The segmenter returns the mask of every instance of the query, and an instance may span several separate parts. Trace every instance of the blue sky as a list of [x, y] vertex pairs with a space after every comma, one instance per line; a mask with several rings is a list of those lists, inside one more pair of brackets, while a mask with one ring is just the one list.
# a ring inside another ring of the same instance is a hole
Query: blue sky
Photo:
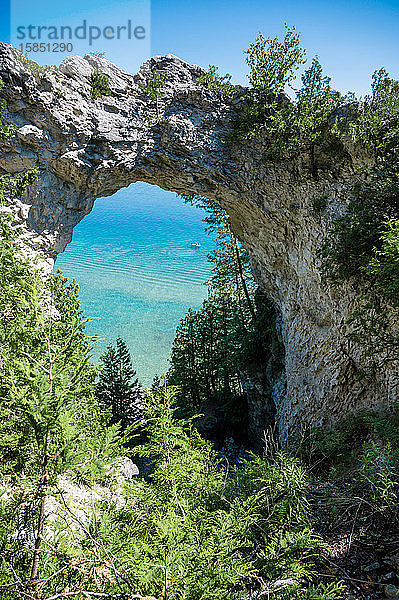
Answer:
[[[13, 13], [17, 20], [39, 24], [80, 24], [84, 18], [90, 23], [123, 24], [130, 17], [134, 24], [145, 23], [147, 31], [146, 44], [124, 40], [107, 42], [100, 40], [97, 45], [93, 44], [91, 50], [106, 50], [106, 57], [132, 73], [147, 55], [173, 53], [189, 61], [206, 67], [210, 64], [218, 65], [221, 73], [230, 72], [237, 83], [245, 83], [247, 71], [243, 51], [261, 30], [267, 37], [282, 33], [284, 22], [295, 25], [302, 34], [302, 42], [310, 57], [318, 54], [327, 74], [331, 76], [335, 87], [343, 91], [353, 90], [360, 95], [368, 91], [371, 73], [382, 65], [399, 79], [399, 0], [371, 1], [345, 0], [326, 1], [262, 0], [206, 0], [195, 2], [184, 0], [151, 0], [151, 27], [149, 19], [149, 0], [69, 0], [66, 4], [39, 0], [30, 3], [25, 0], [12, 0]], [[8, 2], [1, 0], [0, 40], [9, 41], [9, 27]], [[64, 55], [51, 55], [51, 62], [58, 64]], [[44, 56], [31, 54], [36, 61], [43, 62]]]

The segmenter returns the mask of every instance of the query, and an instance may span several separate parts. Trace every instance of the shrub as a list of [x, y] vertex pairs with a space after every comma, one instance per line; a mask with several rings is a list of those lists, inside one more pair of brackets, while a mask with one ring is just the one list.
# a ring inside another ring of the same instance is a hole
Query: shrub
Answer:
[[396, 505], [397, 499], [396, 491], [398, 479], [398, 450], [394, 451], [389, 441], [383, 448], [372, 441], [364, 446], [361, 458], [361, 466], [359, 470], [360, 480], [366, 482], [370, 487], [372, 500], [378, 510], [383, 511], [387, 508], [392, 508]]
[[111, 95], [111, 91], [109, 87], [109, 75], [102, 73], [96, 66], [92, 73], [90, 78], [91, 92], [91, 97], [100, 99], [107, 95]]
[[385, 230], [380, 238], [381, 250], [374, 249], [374, 255], [366, 266], [361, 268], [367, 278], [373, 282], [373, 286], [386, 297], [393, 306], [399, 307], [399, 219], [388, 219], [385, 223]]
[[285, 24], [286, 33], [282, 42], [277, 38], [265, 38], [261, 33], [257, 38], [249, 47], [245, 52], [247, 56], [246, 60], [250, 70], [248, 77], [253, 88], [266, 94], [270, 94], [276, 96], [284, 91], [284, 87], [292, 81], [299, 66], [305, 62], [305, 51], [299, 46], [300, 36], [295, 30], [295, 27], [289, 27]]
[[160, 120], [159, 105], [159, 101], [162, 95], [162, 92], [166, 83], [167, 75], [166, 73], [159, 70], [155, 70], [151, 72], [146, 84], [140, 86], [145, 97], [145, 98], [151, 102], [155, 102], [157, 119]]
[[221, 77], [218, 73], [218, 68], [213, 65], [209, 65], [208, 71], [197, 79], [197, 84], [201, 85], [209, 90], [213, 90], [224, 95], [229, 96], [233, 95], [235, 90], [235, 86], [231, 84], [231, 75], [227, 74]]
[[[141, 594], [153, 596], [161, 600], [212, 598], [221, 600], [227, 598], [243, 598], [249, 589], [264, 595], [280, 586], [293, 598], [318, 597], [307, 594], [305, 579], [312, 580], [311, 556], [321, 542], [309, 526], [306, 496], [307, 485], [306, 476], [298, 461], [279, 454], [273, 460], [253, 456], [229, 473], [209, 443], [201, 438], [189, 420], [178, 420], [175, 416], [176, 389], [155, 390], [148, 400], [145, 425], [147, 442], [134, 451], [153, 460], [153, 471], [148, 481], [139, 480], [131, 483], [125, 491], [127, 503], [123, 511], [114, 511], [103, 505], [100, 519], [96, 521], [105, 556], [117, 556], [123, 568], [124, 578], [123, 591], [140, 590]], [[309, 589], [309, 594], [324, 593], [335, 599], [334, 586]]]

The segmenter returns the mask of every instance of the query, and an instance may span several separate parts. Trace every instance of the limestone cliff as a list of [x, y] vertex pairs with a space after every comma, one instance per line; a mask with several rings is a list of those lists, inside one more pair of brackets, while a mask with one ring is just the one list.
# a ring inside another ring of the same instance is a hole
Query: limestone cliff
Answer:
[[[0, 76], [6, 84], [2, 92], [8, 103], [8, 119], [19, 127], [13, 138], [0, 147], [0, 172], [16, 172], [38, 166], [40, 173], [39, 181], [13, 210], [26, 227], [27, 234], [45, 254], [50, 265], [71, 239], [73, 228], [92, 208], [97, 197], [110, 195], [136, 181], [144, 181], [178, 193], [199, 194], [218, 201], [229, 213], [234, 231], [250, 253], [254, 271], [259, 283], [276, 305], [285, 349], [285, 378], [280, 378], [273, 391], [280, 431], [298, 427], [303, 420], [321, 424], [331, 422], [346, 412], [394, 399], [397, 376], [393, 367], [377, 374], [372, 382], [356, 378], [356, 371], [365, 361], [361, 347], [349, 347], [345, 337], [347, 317], [357, 297], [350, 285], [336, 290], [322, 283], [317, 250], [332, 219], [345, 211], [357, 168], [368, 157], [348, 146], [334, 159], [318, 155], [319, 177], [316, 182], [310, 174], [309, 157], [273, 163], [264, 159], [268, 144], [266, 135], [245, 143], [226, 142], [241, 106], [240, 96], [226, 98], [195, 83], [202, 70], [171, 55], [150, 59], [134, 77], [102, 58], [91, 56], [66, 58], [58, 70], [33, 74], [8, 45], [0, 44]], [[141, 87], [153, 67], [166, 72], [167, 78], [159, 108], [162, 118], [158, 120], [155, 105], [145, 99]], [[108, 75], [111, 95], [95, 100], [90, 96], [90, 76], [95, 66]], [[326, 207], [320, 214], [313, 206], [320, 197]]]

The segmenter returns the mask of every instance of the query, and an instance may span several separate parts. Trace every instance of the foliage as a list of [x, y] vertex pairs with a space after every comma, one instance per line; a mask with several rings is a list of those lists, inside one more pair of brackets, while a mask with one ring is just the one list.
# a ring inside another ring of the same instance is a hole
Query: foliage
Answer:
[[389, 78], [385, 70], [375, 71], [373, 78], [372, 96], [366, 98], [363, 103], [358, 103], [356, 109], [356, 117], [350, 121], [349, 128], [353, 139], [369, 145], [373, 153], [375, 161], [363, 181], [355, 191], [355, 196], [349, 204], [347, 214], [336, 220], [333, 228], [324, 245], [322, 254], [325, 261], [326, 271], [329, 277], [337, 281], [352, 277], [363, 278], [370, 275], [370, 281], [376, 281], [376, 286], [395, 306], [399, 301], [395, 286], [391, 287], [388, 274], [396, 276], [397, 272], [397, 220], [399, 216], [399, 183], [397, 170], [399, 151], [399, 83]]
[[350, 279], [365, 286], [358, 306], [353, 312], [348, 322], [351, 327], [349, 335], [349, 339], [363, 346], [369, 359], [369, 370], [375, 368], [383, 362], [389, 362], [396, 359], [399, 346], [399, 337], [392, 332], [391, 322], [388, 316], [387, 303], [397, 311], [399, 304], [399, 229], [398, 224], [399, 206], [397, 202], [399, 183], [394, 164], [384, 160], [382, 165], [372, 171], [369, 182], [362, 186], [357, 196], [350, 204], [347, 214], [337, 219], [325, 240], [321, 250], [324, 272], [327, 278], [337, 283]]
[[351, 105], [352, 117], [348, 123], [348, 132], [353, 140], [365, 144], [372, 150], [375, 160], [384, 159], [389, 155], [398, 153], [399, 125], [399, 82], [391, 78], [385, 69], [381, 68], [373, 73], [371, 86], [372, 94], [365, 97], [363, 101], [358, 101], [354, 98]]
[[147, 80], [146, 84], [140, 86], [144, 95], [146, 99], [152, 102], [155, 102], [156, 108], [157, 119], [160, 119], [159, 106], [159, 101], [162, 96], [163, 91], [167, 79], [167, 75], [166, 73], [156, 69], [157, 70], [151, 71], [149, 78]]
[[142, 392], [141, 387], [136, 376], [136, 372], [133, 368], [130, 352], [125, 341], [118, 337], [116, 341], [116, 348], [112, 344], [108, 344], [106, 352], [101, 357], [102, 367], [99, 376], [99, 380], [97, 384], [96, 391], [99, 402], [106, 409], [112, 411], [112, 417], [114, 422], [121, 422], [125, 426], [131, 421], [137, 419], [138, 407], [142, 398]]
[[[299, 462], [280, 453], [273, 457], [252, 457], [230, 472], [209, 443], [201, 438], [189, 420], [176, 419], [176, 389], [156, 390], [147, 400], [145, 425], [146, 442], [134, 451], [152, 461], [153, 469], [149, 480], [132, 480], [119, 490], [118, 507], [111, 495], [104, 495], [90, 511], [88, 522], [70, 512], [75, 529], [71, 531], [64, 523], [54, 524], [50, 540], [44, 527], [42, 555], [37, 578], [29, 582], [29, 558], [32, 552], [24, 534], [31, 526], [25, 508], [30, 499], [27, 483], [15, 489], [11, 500], [0, 499], [0, 534], [1, 562], [0, 589], [4, 600], [23, 597], [28, 593], [35, 599], [66, 593], [92, 597], [100, 594], [105, 598], [153, 597], [162, 600], [257, 597], [269, 593], [277, 597], [338, 599], [340, 587], [336, 581], [327, 587], [312, 585], [314, 567], [311, 561], [322, 542], [310, 526], [306, 475]], [[9, 535], [10, 527], [19, 532], [15, 537]]]
[[304, 464], [311, 465], [317, 465], [318, 472], [329, 473], [332, 469], [336, 469], [342, 466], [345, 467], [359, 458], [364, 447], [370, 440], [379, 440], [384, 447], [390, 446], [395, 450], [399, 450], [399, 406], [396, 402], [383, 411], [362, 411], [355, 414], [350, 414], [340, 420], [330, 429], [319, 427], [304, 428], [302, 433], [291, 445]]
[[382, 448], [372, 441], [364, 446], [362, 454], [362, 462], [360, 470], [360, 477], [370, 486], [372, 501], [382, 511], [389, 507], [395, 507], [397, 500], [396, 492], [398, 472], [398, 461], [399, 455], [397, 449], [395, 457], [390, 441]]
[[209, 65], [208, 71], [202, 75], [197, 79], [197, 84], [201, 85], [209, 90], [213, 90], [226, 96], [230, 96], [234, 94], [235, 90], [235, 86], [231, 84], [231, 75], [227, 74], [223, 76], [220, 76], [217, 71], [219, 71], [217, 67], [213, 65]]
[[[87, 480], [103, 474], [105, 461], [114, 455], [119, 445], [117, 429], [107, 428], [107, 415], [100, 413], [94, 394], [94, 370], [89, 362], [90, 342], [84, 335], [85, 321], [80, 311], [76, 283], [69, 283], [58, 273], [45, 282], [38, 275], [33, 264], [23, 257], [20, 247], [20, 228], [15, 225], [12, 214], [0, 214], [0, 221], [0, 440], [0, 473], [9, 483], [8, 489], [2, 488], [0, 502], [0, 536], [1, 558], [0, 582], [3, 598], [20, 597], [29, 592], [40, 595], [36, 586], [43, 563], [43, 537], [46, 530], [45, 503], [61, 472]], [[5, 175], [0, 178], [0, 202], [5, 203], [24, 194], [27, 187], [37, 179], [37, 170], [15, 175]], [[1, 126], [3, 139], [11, 136], [14, 129]], [[2, 114], [6, 107], [2, 103]], [[51, 571], [51, 560], [47, 566]]]
[[372, 291], [367, 294], [360, 297], [360, 301], [358, 307], [353, 311], [348, 320], [348, 324], [351, 328], [347, 334], [348, 342], [358, 344], [362, 346], [367, 363], [358, 368], [357, 375], [359, 379], [366, 377], [369, 385], [372, 383], [375, 372], [384, 365], [389, 365], [398, 361], [399, 337], [393, 328], [394, 325], [395, 311], [390, 315], [387, 309], [387, 305], [381, 301], [381, 297]]
[[[344, 153], [342, 138], [350, 136], [354, 142], [363, 144], [373, 152], [374, 165], [369, 169], [360, 186], [355, 190], [346, 214], [335, 221], [321, 251], [326, 275], [335, 282], [353, 277], [370, 282], [374, 291], [380, 293], [394, 306], [398, 306], [398, 256], [397, 221], [399, 217], [398, 192], [399, 122], [399, 84], [383, 68], [373, 74], [371, 95], [359, 102], [352, 93], [344, 98], [330, 87], [330, 78], [323, 75], [321, 64], [316, 56], [302, 76], [302, 87], [297, 91], [295, 103], [280, 97], [286, 85], [292, 81], [296, 70], [304, 61], [304, 53], [299, 46], [299, 35], [286, 26], [287, 31], [283, 41], [259, 36], [247, 51], [247, 61], [250, 68], [249, 80], [252, 86], [247, 95], [243, 112], [238, 121], [233, 138], [240, 138], [259, 133], [259, 126], [264, 127], [269, 140], [269, 147], [265, 159], [276, 160], [305, 153], [310, 159], [310, 171], [314, 179], [318, 178], [318, 153], [323, 152], [329, 154]], [[367, 306], [369, 301], [366, 297], [363, 306]], [[320, 206], [316, 198], [315, 207]]]
[[305, 61], [305, 51], [299, 46], [300, 35], [295, 31], [295, 27], [290, 28], [285, 24], [286, 33], [282, 42], [277, 38], [265, 38], [261, 33], [245, 52], [247, 56], [246, 60], [250, 70], [248, 77], [252, 87], [243, 97], [244, 102], [242, 111], [236, 123], [232, 138], [237, 140], [257, 135], [264, 126], [269, 123], [270, 116], [288, 102], [282, 98], [285, 86], [290, 84], [294, 77], [297, 70]]
[[1, 474], [11, 483], [1, 505], [0, 538], [2, 561], [0, 585], [25, 581], [21, 589], [35, 594], [41, 572], [51, 574], [51, 560], [43, 561], [43, 540], [47, 527], [45, 507], [47, 499], [52, 495], [60, 475], [65, 474], [80, 481], [91, 482], [103, 477], [107, 463], [120, 452], [121, 443], [117, 427], [107, 427], [108, 414], [101, 411], [95, 398], [94, 389], [95, 370], [88, 359], [92, 343], [84, 334], [85, 321], [80, 310], [76, 282], [67, 283], [59, 272], [45, 282], [38, 276], [33, 265], [21, 256], [16, 239], [19, 231], [12, 226], [11, 217], [1, 217], [0, 266], [0, 410], [1, 419], [0, 456]]
[[398, 233], [399, 205], [398, 201], [399, 195], [398, 163], [399, 157], [399, 83], [389, 77], [384, 68], [374, 72], [372, 83], [372, 95], [366, 97], [363, 102], [352, 100], [349, 120], [342, 125], [343, 134], [352, 136], [353, 141], [367, 146], [375, 161], [363, 174], [362, 180], [355, 189], [346, 214], [335, 221], [322, 246], [321, 253], [325, 276], [336, 284], [349, 279], [363, 286], [363, 292], [358, 306], [350, 318], [351, 331], [348, 338], [362, 345], [371, 361], [369, 366], [375, 369], [383, 362], [396, 360], [399, 338], [392, 330], [386, 303], [395, 309], [399, 307], [399, 239]]
[[274, 334], [274, 310], [269, 301], [259, 293], [251, 272], [248, 254], [232, 233], [227, 213], [216, 203], [200, 197], [186, 197], [186, 200], [206, 210], [206, 230], [216, 238], [216, 248], [208, 257], [213, 266], [208, 284], [208, 297], [199, 310], [190, 309], [178, 326], [171, 354], [171, 365], [167, 380], [180, 388], [181, 403], [191, 414], [201, 409], [204, 402], [212, 401], [220, 408], [227, 426], [241, 430], [242, 436], [246, 409], [242, 383], [246, 373], [259, 370], [259, 365], [267, 363]]
[[151, 100], [155, 100], [161, 96], [167, 77], [166, 73], [159, 70], [153, 70], [145, 85], [142, 85], [141, 88], [145, 97]]
[[[68, 283], [59, 272], [44, 283], [18, 249], [18, 230], [10, 217], [0, 216], [0, 466], [3, 483], [0, 489], [0, 594], [4, 600], [61, 596], [123, 598], [152, 595], [159, 600], [186, 600], [263, 597], [332, 600], [340, 596], [339, 582], [326, 587], [315, 585], [313, 558], [322, 543], [311, 527], [308, 478], [299, 461], [283, 453], [241, 461], [234, 470], [221, 462], [210, 443], [201, 438], [190, 419], [177, 419], [176, 399], [190, 407], [191, 414], [209, 394], [214, 395], [242, 428], [241, 380], [245, 370], [267, 363], [273, 342], [273, 308], [259, 295], [250, 272], [248, 256], [231, 232], [226, 214], [215, 204], [194, 197], [207, 208], [207, 227], [218, 236], [208, 298], [200, 311], [190, 311], [178, 329], [170, 376], [181, 384], [182, 390], [166, 388], [159, 383], [147, 400], [145, 442], [134, 450], [152, 464], [152, 474], [112, 489], [83, 517], [66, 507], [79, 531], [60, 518], [50, 529], [45, 508], [48, 498], [65, 499], [58, 487], [60, 476], [93, 486], [106, 482], [108, 465], [122, 450], [118, 426], [109, 426], [110, 412], [104, 411], [95, 394], [95, 370], [90, 361], [91, 341], [85, 336], [76, 283]], [[353, 317], [353, 340], [372, 337], [380, 349], [398, 350], [388, 331], [378, 293], [398, 307], [397, 118], [397, 84], [380, 70], [373, 81], [373, 96], [362, 103], [352, 102], [349, 119], [340, 131], [372, 147], [376, 163], [343, 218], [336, 223], [325, 257], [335, 282], [351, 276], [368, 282], [373, 293]], [[276, 98], [290, 80], [303, 57], [293, 30], [288, 30], [284, 41], [259, 39], [248, 51], [255, 78], [246, 113], [259, 124], [268, 122], [275, 140], [276, 156], [295, 151], [291, 140], [300, 140], [300, 148], [324, 147], [326, 132], [339, 136], [331, 115], [340, 101], [316, 58], [304, 76], [293, 108], [278, 104]], [[355, 477], [365, 489], [365, 500], [380, 510], [395, 510], [398, 478], [399, 409], [392, 405], [389, 414], [365, 413], [348, 419], [339, 429], [317, 431], [301, 442], [299, 452], [330, 472], [354, 457], [357, 461]], [[108, 351], [109, 364], [103, 375], [104, 404], [115, 392], [115, 406], [137, 388], [129, 357], [122, 342]], [[19, 197], [38, 175], [34, 172], [0, 178], [0, 200]], [[154, 79], [148, 89], [149, 99], [158, 101], [164, 81]], [[201, 84], [218, 86], [229, 83], [214, 72]], [[14, 129], [0, 122], [0, 135], [6, 140]], [[275, 71], [267, 72], [268, 59], [277, 61]], [[311, 173], [317, 178], [316, 152]], [[5, 111], [4, 101], [0, 107], [1, 119]], [[286, 42], [286, 56], [280, 54]]]
[[154, 469], [149, 481], [137, 480], [126, 488], [127, 503], [122, 511], [116, 512], [105, 504], [97, 526], [104, 548], [102, 556], [118, 556], [123, 569], [122, 589], [127, 592], [139, 591], [141, 595], [166, 600], [212, 598], [218, 599], [250, 597], [273, 588], [274, 580], [292, 587], [292, 598], [307, 597], [302, 581], [311, 577], [311, 557], [320, 540], [312, 531], [308, 523], [306, 493], [306, 476], [297, 461], [280, 454], [273, 459], [254, 457], [230, 474], [226, 473], [210, 443], [201, 439], [189, 420], [177, 420], [175, 415], [176, 390], [164, 388], [148, 398], [145, 427], [147, 442], [135, 450], [143, 456], [152, 457]]
[[398, 522], [397, 500], [399, 493], [399, 405], [395, 403], [379, 411], [365, 411], [347, 415], [330, 428], [316, 427], [304, 428], [302, 435], [293, 441], [291, 449], [311, 471], [313, 480], [317, 490], [325, 490], [316, 493], [315, 515], [324, 529], [328, 521], [334, 528], [346, 515], [353, 532], [353, 522], [359, 516], [363, 527], [368, 523], [366, 529], [374, 523], [377, 528], [390, 530], [394, 522]]
[[259, 128], [263, 127], [269, 143], [265, 158], [269, 160], [280, 160], [285, 157], [291, 158], [306, 153], [310, 158], [310, 173], [317, 180], [318, 172], [316, 149], [329, 153], [336, 153], [340, 147], [339, 135], [335, 131], [338, 126], [337, 109], [342, 101], [342, 96], [330, 87], [330, 78], [324, 75], [318, 57], [314, 58], [310, 66], [302, 75], [302, 86], [296, 93], [295, 103], [282, 96], [284, 86], [292, 80], [295, 70], [304, 62], [304, 54], [299, 45], [299, 35], [288, 29], [284, 43], [279, 42], [277, 38], [273, 40], [261, 37], [249, 50], [251, 58], [250, 65], [251, 69], [250, 80], [253, 86], [249, 91], [243, 113], [239, 118], [233, 138], [239, 138], [259, 134]]
[[[82, 417], [86, 413], [86, 424], [89, 429], [93, 424], [96, 407], [94, 399], [94, 369], [88, 365], [89, 342], [83, 337], [84, 321], [78, 309], [76, 284], [65, 285], [65, 280], [57, 273], [44, 288], [35, 274], [29, 272], [27, 263], [21, 261], [10, 274], [8, 260], [3, 260], [1, 266], [13, 283], [12, 295], [3, 294], [2, 319], [2, 400], [1, 411], [10, 435], [3, 435], [0, 444], [2, 459], [2, 469], [6, 472], [28, 472], [34, 476], [41, 468], [39, 458], [47, 453], [52, 457], [45, 470], [50, 474], [57, 472], [60, 462], [66, 465], [70, 457], [77, 458], [76, 437], [76, 410]], [[74, 399], [86, 396], [86, 404], [74, 405]], [[80, 440], [81, 451], [86, 452]]]
[[376, 249], [372, 258], [368, 264], [362, 270], [368, 278], [373, 281], [373, 286], [387, 297], [393, 306], [399, 306], [399, 219], [388, 219], [385, 223], [386, 230], [383, 233], [380, 239], [381, 243], [381, 249]]
[[97, 98], [101, 99], [107, 95], [111, 95], [112, 93], [109, 87], [109, 75], [100, 71], [96, 66], [90, 76], [91, 93], [91, 97], [95, 99]]
[[296, 92], [296, 103], [287, 103], [275, 108], [270, 117], [268, 125], [268, 134], [272, 141], [267, 154], [269, 158], [281, 157], [285, 155], [296, 156], [304, 152], [308, 153], [310, 157], [310, 170], [313, 177], [317, 180], [317, 171], [316, 148], [329, 151], [331, 142], [329, 135], [333, 121], [333, 116], [342, 99], [339, 93], [330, 88], [330, 78], [323, 75], [322, 67], [316, 56], [311, 65], [302, 76], [302, 87]]
[[[395, 270], [395, 220], [399, 212], [398, 200], [399, 184], [396, 163], [392, 158], [383, 159], [371, 171], [368, 179], [356, 190], [357, 194], [349, 204], [347, 213], [335, 221], [332, 228], [323, 245], [322, 254], [326, 275], [334, 281], [341, 281], [352, 277], [362, 281], [367, 276], [368, 272], [372, 273], [374, 261], [380, 257], [384, 263], [384, 270], [389, 268], [388, 261]], [[395, 295], [391, 293], [389, 298], [395, 302]], [[379, 253], [385, 245], [382, 257]], [[379, 287], [381, 292], [381, 281]]]
[[247, 63], [250, 68], [249, 79], [250, 83], [254, 89], [276, 96], [282, 92], [287, 84], [293, 80], [296, 71], [305, 60], [305, 51], [299, 46], [300, 36], [296, 31], [294, 27], [290, 27], [285, 23], [286, 34], [282, 42], [277, 38], [265, 38], [261, 33], [257, 38], [249, 47], [245, 52], [247, 55]]
[[47, 72], [58, 73], [59, 69], [58, 69], [57, 65], [41, 65], [33, 60], [28, 58], [28, 53], [23, 54], [20, 50], [13, 48], [13, 52], [17, 59], [21, 63], [34, 75], [38, 77], [42, 74]]
[[[3, 124], [3, 118], [6, 111], [6, 101], [2, 98], [0, 98], [0, 140], [5, 140], [9, 138], [16, 129], [15, 125], [8, 124]], [[0, 77], [0, 92], [4, 86], [4, 82]], [[2, 188], [2, 183], [4, 175], [0, 180], [0, 191]]]

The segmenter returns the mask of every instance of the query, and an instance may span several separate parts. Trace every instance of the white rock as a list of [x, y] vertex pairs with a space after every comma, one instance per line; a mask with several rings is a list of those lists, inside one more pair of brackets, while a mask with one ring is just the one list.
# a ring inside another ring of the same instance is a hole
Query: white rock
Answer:
[[131, 459], [127, 457], [122, 457], [117, 459], [109, 468], [108, 472], [114, 480], [118, 483], [122, 483], [126, 480], [131, 478], [139, 474], [139, 470], [137, 466], [133, 463]]
[[16, 134], [21, 141], [27, 145], [38, 145], [44, 140], [45, 136], [43, 131], [37, 127], [30, 125], [25, 125], [18, 129]]
[[93, 70], [87, 61], [83, 58], [79, 56], [70, 56], [65, 58], [59, 67], [59, 70], [66, 75], [76, 78], [80, 78], [82, 77], [89, 78]]

